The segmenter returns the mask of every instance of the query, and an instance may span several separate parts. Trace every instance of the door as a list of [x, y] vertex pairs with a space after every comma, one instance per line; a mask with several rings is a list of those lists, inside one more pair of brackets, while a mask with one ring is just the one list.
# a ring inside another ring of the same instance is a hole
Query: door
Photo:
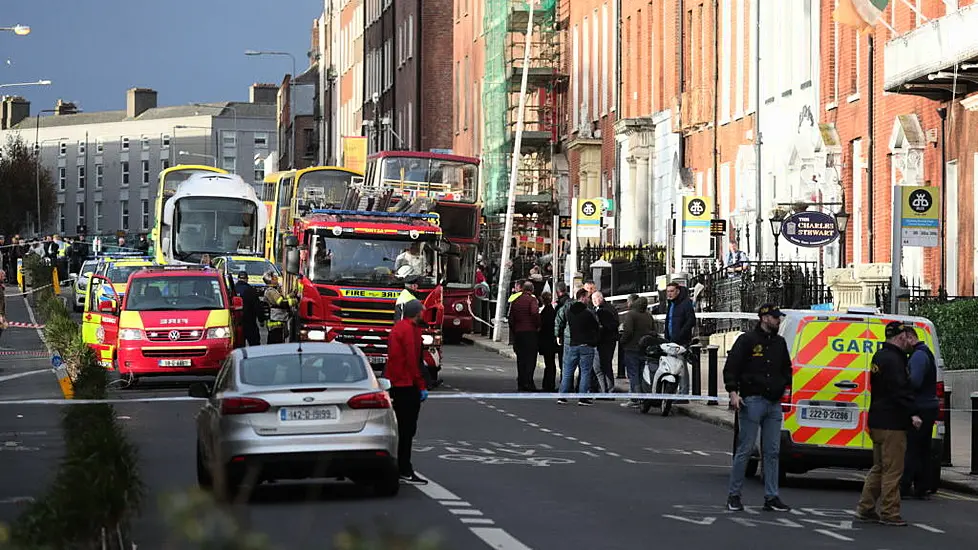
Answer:
[[93, 273], [89, 278], [88, 285], [86, 289], [82, 317], [82, 332], [83, 342], [97, 351], [98, 337], [98, 329], [101, 325], [101, 315], [97, 309], [98, 300], [97, 297], [96, 280], [97, 274]]
[[[111, 281], [103, 276], [93, 275], [90, 284], [90, 288], [97, 287], [98, 289], [93, 292], [93, 301], [100, 316], [99, 329], [95, 329], [100, 333], [99, 359], [106, 368], [112, 368], [118, 339], [119, 325], [119, 311], [121, 307], [121, 300]], [[114, 301], [115, 307], [110, 311], [103, 310], [104, 305]]]
[[794, 443], [802, 445], [859, 448], [871, 447], [867, 429], [869, 359], [876, 350], [876, 336], [864, 321], [858, 318], [818, 317], [810, 316], [800, 319], [792, 351], [793, 369], [791, 408], [785, 415], [784, 426]]

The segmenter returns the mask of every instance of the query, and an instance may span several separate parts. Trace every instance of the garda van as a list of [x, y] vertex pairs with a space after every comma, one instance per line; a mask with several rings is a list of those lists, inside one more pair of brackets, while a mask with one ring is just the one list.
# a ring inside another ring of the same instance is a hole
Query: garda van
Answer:
[[[780, 474], [799, 474], [820, 468], [844, 468], [867, 469], [873, 465], [872, 441], [869, 434], [867, 422], [870, 400], [870, 370], [872, 357], [885, 340], [885, 327], [889, 322], [898, 321], [916, 329], [919, 337], [933, 352], [937, 361], [937, 390], [941, 408], [932, 435], [933, 479], [939, 480], [945, 428], [943, 361], [935, 328], [932, 322], [920, 317], [878, 314], [875, 310], [851, 308], [847, 312], [784, 310], [780, 333], [785, 338], [791, 354], [793, 366], [792, 386], [782, 397], [784, 416], [781, 436], [780, 461]], [[754, 475], [759, 467], [756, 455], [748, 464], [748, 475]]]

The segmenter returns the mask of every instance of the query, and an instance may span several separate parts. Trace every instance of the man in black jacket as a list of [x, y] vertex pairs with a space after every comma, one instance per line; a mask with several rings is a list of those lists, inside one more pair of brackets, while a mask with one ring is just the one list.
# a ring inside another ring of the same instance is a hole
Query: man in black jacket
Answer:
[[730, 511], [744, 511], [741, 496], [747, 463], [753, 450], [758, 431], [761, 432], [765, 493], [764, 510], [785, 512], [791, 509], [779, 499], [779, 470], [780, 434], [783, 417], [780, 400], [792, 379], [791, 358], [785, 340], [778, 333], [783, 314], [775, 304], [765, 304], [758, 311], [760, 320], [755, 330], [742, 334], [736, 341], [728, 354], [723, 373], [725, 388], [729, 393], [730, 405], [738, 411], [739, 430], [736, 436], [737, 444], [730, 477], [727, 507]]
[[863, 521], [877, 521], [883, 525], [900, 526], [907, 525], [900, 512], [900, 484], [903, 473], [907, 441], [906, 431], [912, 426], [918, 430], [923, 422], [915, 410], [914, 396], [908, 373], [908, 352], [912, 350], [910, 336], [902, 323], [895, 321], [888, 324], [885, 329], [886, 341], [872, 358], [870, 372], [870, 405], [868, 415], [868, 426], [873, 445], [874, 464], [866, 478], [857, 510], [857, 518]]
[[[569, 306], [566, 315], [566, 322], [569, 328], [570, 337], [565, 350], [564, 362], [562, 369], [560, 393], [565, 394], [570, 393], [573, 387], [574, 379], [574, 374], [578, 366], [581, 370], [579, 385], [579, 394], [587, 394], [589, 390], [591, 370], [599, 337], [600, 326], [594, 313], [588, 306], [589, 292], [583, 288], [577, 291], [577, 301]], [[580, 398], [577, 405], [587, 406], [592, 404], [592, 400], [587, 398]], [[566, 398], [559, 398], [557, 404], [567, 404]]]
[[931, 444], [933, 427], [937, 419], [941, 403], [937, 393], [937, 373], [936, 358], [925, 342], [919, 340], [917, 329], [907, 326], [906, 331], [909, 338], [908, 344], [912, 349], [909, 359], [909, 372], [910, 382], [914, 395], [916, 412], [923, 422], [919, 429], [913, 428], [907, 431], [907, 450], [905, 460], [905, 468], [901, 486], [901, 494], [902, 498], [913, 497], [925, 500], [929, 493], [937, 490], [937, 479], [933, 477]]
[[543, 308], [540, 312], [540, 328], [538, 333], [539, 353], [543, 357], [545, 366], [542, 386], [544, 392], [553, 393], [557, 392], [556, 379], [556, 357], [558, 350], [557, 340], [555, 334], [556, 311], [552, 302], [552, 294], [546, 290], [540, 295]]
[[667, 300], [666, 310], [665, 337], [668, 342], [675, 343], [688, 348], [692, 339], [693, 330], [696, 321], [694, 308], [687, 289], [674, 282], [668, 285], [666, 291]]
[[237, 282], [234, 286], [235, 294], [241, 297], [243, 302], [242, 321], [244, 336], [248, 346], [261, 346], [261, 336], [258, 323], [259, 323], [262, 310], [259, 296], [257, 291], [250, 285], [247, 271], [243, 270], [239, 272]]

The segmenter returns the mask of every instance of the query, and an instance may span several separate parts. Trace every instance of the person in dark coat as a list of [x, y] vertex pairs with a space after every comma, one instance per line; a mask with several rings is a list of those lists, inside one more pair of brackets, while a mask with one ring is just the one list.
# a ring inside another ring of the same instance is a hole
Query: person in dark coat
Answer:
[[597, 348], [597, 356], [595, 360], [594, 370], [597, 380], [597, 389], [603, 393], [612, 393], [615, 389], [615, 375], [613, 367], [613, 362], [619, 335], [619, 315], [616, 309], [609, 303], [605, 301], [603, 293], [596, 290], [591, 296], [592, 304], [600, 326], [599, 341]]
[[261, 336], [259, 328], [259, 315], [262, 310], [259, 296], [257, 291], [249, 283], [247, 271], [241, 270], [238, 275], [238, 279], [234, 287], [235, 294], [243, 299], [242, 321], [244, 336], [248, 346], [261, 346]]
[[522, 294], [512, 301], [510, 308], [510, 325], [514, 338], [513, 342], [514, 350], [517, 356], [518, 384], [518, 391], [537, 391], [533, 379], [538, 353], [538, 337], [541, 324], [539, 301], [534, 294], [534, 284], [528, 281], [522, 285]]
[[[591, 370], [600, 335], [600, 327], [596, 315], [588, 306], [590, 293], [584, 288], [577, 291], [577, 301], [567, 306], [566, 315], [566, 322], [569, 329], [569, 338], [565, 352], [564, 363], [562, 367], [560, 394], [569, 394], [574, 387], [574, 374], [579, 365], [581, 370], [578, 392], [582, 396], [589, 392]], [[587, 406], [592, 404], [592, 400], [588, 398], [580, 398], [577, 405]], [[567, 404], [567, 399], [562, 397], [557, 400], [557, 404]]]
[[919, 429], [913, 428], [907, 431], [907, 448], [904, 473], [901, 485], [901, 496], [905, 498], [912, 497], [925, 500], [930, 492], [936, 491], [935, 480], [932, 475], [932, 458], [931, 447], [932, 433], [941, 404], [937, 394], [937, 369], [935, 356], [926, 344], [920, 340], [916, 329], [907, 326], [908, 344], [912, 349], [909, 360], [910, 383], [914, 394], [915, 408], [918, 416], [923, 420]]
[[564, 344], [563, 339], [560, 334], [565, 329], [557, 326], [561, 324], [560, 312], [567, 302], [572, 300], [569, 293], [567, 284], [563, 282], [559, 282], [556, 286], [556, 303], [555, 308], [558, 318], [556, 319], [555, 332], [557, 340], [557, 364], [562, 367], [563, 363], [564, 349]]
[[[623, 326], [620, 343], [631, 393], [640, 393], [640, 383], [641, 371], [645, 358], [639, 342], [646, 336], [655, 332], [654, 320], [648, 311], [648, 300], [644, 297], [638, 296], [629, 304], [629, 309], [623, 317]], [[622, 405], [635, 407], [640, 405], [640, 400], [632, 400]]]
[[539, 348], [539, 353], [543, 357], [545, 366], [542, 387], [544, 392], [555, 393], [557, 389], [556, 384], [556, 365], [555, 358], [558, 352], [557, 339], [555, 335], [556, 317], [556, 311], [552, 302], [552, 296], [549, 291], [544, 291], [541, 296], [543, 308], [540, 312], [540, 328], [538, 336]]
[[690, 299], [688, 289], [674, 282], [668, 285], [666, 290], [667, 300], [666, 310], [665, 337], [668, 342], [675, 343], [688, 348], [692, 340], [692, 336], [696, 321], [693, 305]]

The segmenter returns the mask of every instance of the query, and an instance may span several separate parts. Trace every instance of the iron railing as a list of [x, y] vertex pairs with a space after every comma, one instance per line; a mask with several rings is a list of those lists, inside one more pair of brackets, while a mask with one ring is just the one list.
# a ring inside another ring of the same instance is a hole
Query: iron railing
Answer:
[[[599, 290], [607, 296], [652, 292], [656, 290], [656, 278], [666, 274], [665, 257], [666, 252], [663, 246], [638, 244], [634, 246], [626, 245], [584, 246], [577, 251], [577, 268], [583, 275], [584, 280], [595, 278], [595, 283]], [[612, 265], [609, 269], [599, 269], [596, 277], [592, 264], [602, 259]]]

